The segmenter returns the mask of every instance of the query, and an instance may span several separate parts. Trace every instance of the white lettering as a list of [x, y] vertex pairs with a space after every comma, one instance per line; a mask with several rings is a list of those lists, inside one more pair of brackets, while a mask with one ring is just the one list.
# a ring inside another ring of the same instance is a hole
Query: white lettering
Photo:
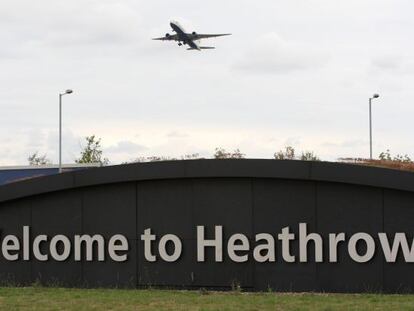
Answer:
[[286, 227], [282, 229], [282, 233], [278, 234], [278, 239], [282, 241], [282, 256], [285, 262], [291, 262], [289, 263], [295, 262], [295, 256], [290, 254], [290, 241], [295, 239], [295, 235], [293, 233], [289, 233], [289, 227]]
[[12, 261], [17, 261], [19, 257], [19, 253], [11, 254], [10, 255], [10, 251], [19, 251], [20, 249], [20, 243], [17, 237], [13, 235], [8, 235], [3, 239], [2, 246], [2, 251], [3, 257], [7, 260]]
[[222, 240], [223, 236], [222, 230], [222, 226], [215, 226], [215, 239], [211, 240], [205, 240], [205, 231], [204, 226], [197, 226], [197, 262], [205, 262], [205, 247], [215, 247], [215, 262], [223, 262]]
[[116, 253], [119, 251], [124, 251], [122, 252], [128, 251], [128, 241], [126, 237], [122, 235], [118, 234], [113, 236], [112, 236], [110, 240], [109, 239], [108, 252], [111, 259], [117, 262], [123, 262], [127, 260], [128, 256], [127, 254], [120, 255]]
[[[254, 248], [253, 255], [254, 259], [258, 262], [275, 262], [275, 242], [273, 236], [269, 234], [265, 233], [261, 233], [256, 235], [256, 237], [255, 241], [257, 242], [261, 240], [264, 240], [268, 243], [259, 245]], [[266, 251], [266, 253], [262, 255], [262, 251]]]
[[[374, 240], [371, 235], [370, 235], [366, 233], [357, 233], [353, 235], [352, 235], [349, 241], [348, 246], [348, 251], [351, 258], [355, 261], [360, 263], [364, 263], [369, 261], [373, 258], [375, 251], [375, 244]], [[362, 240], [366, 243], [367, 249], [365, 254], [363, 255], [358, 254], [356, 247], [357, 243]]]
[[320, 235], [316, 233], [313, 233], [307, 234], [307, 224], [305, 223], [300, 223], [299, 226], [299, 250], [300, 262], [306, 262], [308, 261], [307, 250], [307, 246], [309, 241], [311, 240], [314, 242], [315, 248], [315, 262], [323, 262], [323, 258], [322, 239]]
[[[228, 242], [228, 252], [230, 259], [234, 261], [235, 262], [246, 262], [248, 259], [248, 254], [242, 255], [237, 255], [236, 252], [239, 251], [248, 251], [249, 249], [249, 242], [246, 236], [242, 234], [235, 234], [230, 237], [230, 238]], [[242, 244], [238, 244], [239, 240]]]
[[28, 261], [30, 258], [30, 253], [29, 249], [30, 245], [29, 228], [28, 226], [24, 226], [23, 229], [23, 260]]
[[341, 242], [345, 241], [345, 233], [341, 233], [337, 234], [329, 234], [329, 261], [332, 262], [337, 262], [337, 251], [338, 243]]
[[155, 262], [157, 257], [152, 254], [152, 246], [151, 248], [152, 242], [156, 239], [156, 235], [151, 234], [151, 229], [146, 229], [145, 231], [144, 229], [144, 234], [141, 235], [141, 240], [145, 241], [144, 242], [144, 255], [145, 259], [149, 262]]
[[47, 236], [45, 235], [40, 235], [36, 237], [33, 242], [33, 253], [35, 258], [40, 261], [47, 261], [48, 259], [48, 255], [44, 254], [41, 253], [40, 248], [40, 243], [44, 241], [47, 241]]
[[[182, 250], [182, 244], [180, 239], [175, 235], [171, 234], [168, 234], [163, 236], [160, 240], [159, 245], [159, 253], [161, 258], [165, 261], [170, 262], [174, 262], [180, 258]], [[172, 255], [167, 254], [166, 246], [168, 242], [172, 242], [174, 245], [174, 250]]]
[[[65, 236], [63, 235], [56, 235], [51, 239], [50, 246], [50, 253], [53, 259], [57, 261], [64, 261], [70, 256], [71, 246], [70, 240]], [[60, 255], [57, 249], [57, 246], [59, 242], [63, 244], [63, 250], [61, 254]]]
[[75, 243], [74, 248], [75, 256], [74, 254], [75, 260], [76, 261], [80, 261], [81, 259], [81, 255], [82, 243], [85, 244], [86, 252], [86, 261], [92, 261], [93, 259], [93, 243], [97, 244], [98, 252], [98, 261], [104, 261], [105, 259], [104, 243], [104, 239], [102, 235], [96, 235], [92, 236], [88, 235], [75, 235]]
[[393, 245], [391, 250], [390, 248], [390, 244], [386, 233], [378, 233], [379, 237], [385, 258], [387, 262], [395, 262], [397, 257], [398, 252], [401, 246], [405, 262], [414, 262], [414, 239], [411, 245], [411, 249], [409, 249], [407, 239], [405, 233], [396, 233], [394, 237]]

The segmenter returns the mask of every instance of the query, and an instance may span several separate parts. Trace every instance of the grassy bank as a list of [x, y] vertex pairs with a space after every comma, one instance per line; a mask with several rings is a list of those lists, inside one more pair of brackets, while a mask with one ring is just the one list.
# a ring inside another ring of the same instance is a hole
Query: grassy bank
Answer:
[[96, 289], [72, 289], [33, 287], [22, 288], [2, 287], [0, 291], [0, 310], [7, 310], [414, 310], [414, 295], [334, 294], [293, 294], [259, 293], [218, 292], [192, 291], [146, 290], [118, 290]]

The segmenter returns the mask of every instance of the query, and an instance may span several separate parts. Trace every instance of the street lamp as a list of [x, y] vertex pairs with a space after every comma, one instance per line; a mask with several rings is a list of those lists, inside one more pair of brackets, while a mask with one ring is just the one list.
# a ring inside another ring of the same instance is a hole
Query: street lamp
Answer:
[[371, 107], [372, 99], [375, 99], [379, 97], [379, 94], [372, 94], [374, 95], [370, 98], [369, 99], [369, 127], [370, 145], [370, 160], [372, 160], [372, 109]]
[[62, 171], [62, 96], [73, 93], [74, 92], [70, 89], [67, 89], [64, 93], [60, 93], [59, 96], [59, 173], [63, 172]]

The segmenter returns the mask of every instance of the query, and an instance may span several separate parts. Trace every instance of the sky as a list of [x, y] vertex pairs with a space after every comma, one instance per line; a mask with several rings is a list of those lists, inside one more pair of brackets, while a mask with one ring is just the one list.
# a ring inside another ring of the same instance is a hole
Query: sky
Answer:
[[[413, 20], [414, 2], [406, 0], [269, 0], [251, 1], [243, 0], [211, 1], [177, 0], [172, 2], [156, 0], [43, 0], [39, 1], [1, 0], [0, 9], [0, 165], [26, 165], [28, 156], [33, 153], [46, 154], [55, 164], [58, 159], [58, 94], [72, 88], [74, 93], [63, 97], [63, 162], [72, 163], [78, 157], [86, 136], [95, 135], [101, 139], [104, 156], [115, 164], [153, 155], [175, 157], [196, 153], [203, 157], [212, 157], [216, 146], [230, 150], [239, 149], [250, 158], [272, 158], [274, 153], [289, 145], [299, 151], [313, 150], [322, 160], [334, 161], [344, 157], [369, 157], [368, 99], [375, 92], [381, 96], [373, 101], [373, 141], [374, 156], [385, 150], [414, 157], [414, 59]], [[168, 23], [177, 19], [187, 32], [208, 33], [232, 33], [232, 36], [205, 40], [202, 44], [216, 46], [216, 50], [188, 51], [175, 43], [150, 40], [171, 31]]]

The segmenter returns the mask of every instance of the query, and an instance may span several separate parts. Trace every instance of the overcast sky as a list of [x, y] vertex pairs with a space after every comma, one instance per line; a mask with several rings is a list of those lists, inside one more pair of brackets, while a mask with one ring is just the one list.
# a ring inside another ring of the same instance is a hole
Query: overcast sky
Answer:
[[[334, 160], [340, 157], [369, 157], [368, 116], [368, 98], [375, 92], [381, 97], [373, 103], [374, 155], [387, 149], [414, 157], [414, 78], [413, 1], [393, 0], [259, 0], [162, 1], [120, 0], [0, 0], [0, 165], [25, 165], [29, 154], [37, 151], [57, 162], [58, 134], [58, 94], [70, 87], [75, 93], [64, 97], [63, 121], [64, 135], [63, 158], [65, 163], [72, 163], [78, 155], [85, 136], [94, 134], [101, 138], [105, 156], [115, 163], [152, 155], [179, 156], [188, 153], [196, 153], [209, 158], [216, 147], [238, 148], [251, 158], [271, 158], [274, 152], [290, 144], [298, 150], [314, 150], [323, 160]], [[188, 51], [172, 42], [153, 41], [149, 39], [171, 32], [168, 22], [177, 19], [188, 32], [209, 33], [231, 32], [233, 36], [206, 40], [203, 44], [216, 46], [217, 50]]]

